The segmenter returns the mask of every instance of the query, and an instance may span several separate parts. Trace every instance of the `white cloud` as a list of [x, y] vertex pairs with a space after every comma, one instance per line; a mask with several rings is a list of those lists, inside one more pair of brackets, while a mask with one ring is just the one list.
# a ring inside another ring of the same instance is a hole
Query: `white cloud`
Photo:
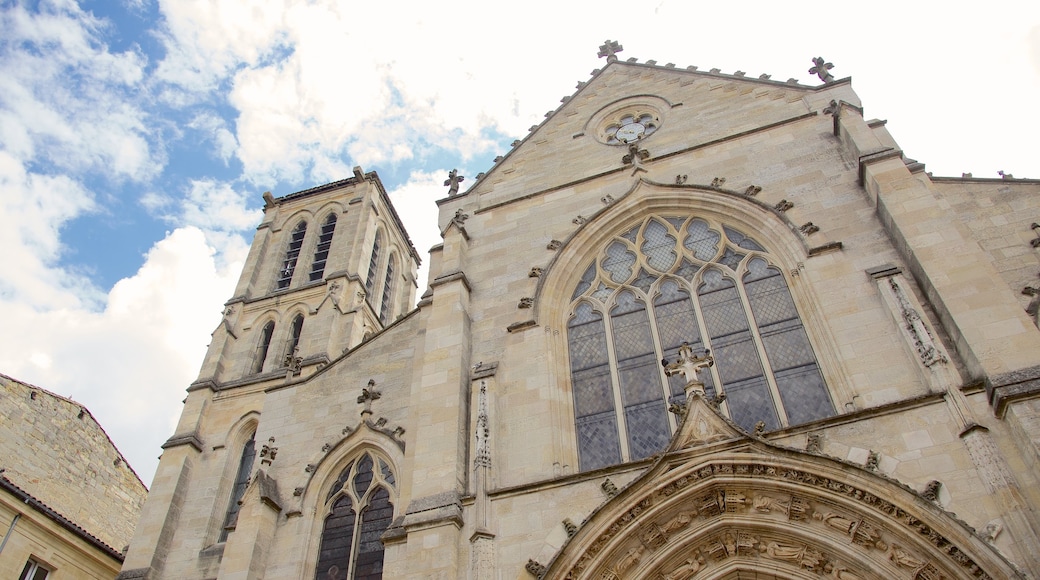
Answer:
[[145, 482], [150, 482], [161, 443], [172, 433], [186, 386], [194, 379], [206, 347], [205, 338], [220, 320], [220, 304], [231, 294], [246, 253], [244, 244], [219, 259], [201, 231], [191, 227], [176, 229], [151, 249], [138, 273], [117, 283], [107, 295], [103, 311], [92, 311], [71, 305], [41, 312], [22, 302], [0, 299], [0, 319], [19, 331], [0, 334], [0, 368], [3, 372], [87, 404]]

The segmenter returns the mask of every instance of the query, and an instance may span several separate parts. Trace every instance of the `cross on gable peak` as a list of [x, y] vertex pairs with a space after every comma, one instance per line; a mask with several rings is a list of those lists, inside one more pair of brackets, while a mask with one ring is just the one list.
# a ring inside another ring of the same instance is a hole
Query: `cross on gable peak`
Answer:
[[612, 41], [608, 39], [604, 41], [603, 45], [599, 47], [598, 58], [607, 57], [607, 63], [618, 61], [617, 60], [616, 54], [623, 51], [623, 47], [616, 41]]

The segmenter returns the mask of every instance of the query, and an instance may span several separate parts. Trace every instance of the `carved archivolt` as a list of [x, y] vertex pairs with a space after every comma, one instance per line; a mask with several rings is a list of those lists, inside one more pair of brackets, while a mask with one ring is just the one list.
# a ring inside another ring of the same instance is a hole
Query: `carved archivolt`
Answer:
[[[781, 578], [839, 578], [849, 580], [876, 578], [936, 579], [971, 578], [983, 579], [1020, 577], [1012, 566], [964, 525], [933, 506], [925, 506], [912, 491], [897, 484], [830, 459], [793, 457], [794, 452], [770, 453], [765, 444], [746, 441], [715, 452], [701, 460], [667, 456], [592, 515], [546, 569], [544, 578], [726, 578], [736, 570], [767, 570]], [[668, 455], [690, 455], [679, 450]]]

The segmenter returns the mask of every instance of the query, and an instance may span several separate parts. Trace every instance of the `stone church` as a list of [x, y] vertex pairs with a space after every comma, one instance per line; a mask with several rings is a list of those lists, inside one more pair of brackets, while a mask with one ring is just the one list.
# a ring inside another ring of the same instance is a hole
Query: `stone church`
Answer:
[[835, 79], [824, 59], [814, 59], [818, 85], [619, 59], [617, 42], [601, 46], [602, 65], [508, 153], [475, 178], [449, 174], [437, 217], [443, 241], [429, 250], [430, 285], [416, 286], [420, 259], [376, 173], [356, 168], [351, 178], [278, 197], [269, 195], [244, 269], [163, 456], [119, 578], [189, 579], [554, 578], [922, 580], [1040, 578], [1040, 333], [1035, 322], [1040, 290], [1040, 179], [937, 178], [903, 153], [882, 120], [868, 120], [848, 78]]

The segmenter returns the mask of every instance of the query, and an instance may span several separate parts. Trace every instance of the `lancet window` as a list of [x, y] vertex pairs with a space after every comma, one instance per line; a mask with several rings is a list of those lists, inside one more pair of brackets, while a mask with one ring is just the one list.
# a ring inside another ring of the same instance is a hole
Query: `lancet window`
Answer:
[[309, 280], [313, 282], [322, 279], [331, 246], [335, 228], [337, 221], [336, 213], [331, 213], [326, 219], [321, 228], [313, 259], [309, 276]]
[[395, 257], [392, 253], [388, 260], [380, 311], [380, 320], [383, 325], [387, 324], [392, 313], [393, 294], [395, 266]]
[[262, 372], [266, 358], [267, 357], [275, 327], [275, 323], [271, 320], [262, 329], [256, 352], [254, 358], [252, 370], [254, 374]]
[[278, 274], [276, 289], [282, 289], [286, 288], [290, 285], [296, 266], [306, 233], [307, 227], [306, 221], [301, 221], [292, 231], [284, 260]]
[[229, 532], [235, 528], [240, 507], [239, 503], [242, 499], [249, 482], [250, 475], [255, 456], [255, 432], [244, 445], [240, 456], [239, 465], [226, 514], [219, 536], [218, 541], [222, 542], [226, 540]]
[[285, 357], [295, 356], [295, 352], [299, 344], [302, 333], [302, 329], [304, 321], [303, 314], [295, 316], [290, 329], [290, 333], [287, 339], [286, 344]]
[[[372, 297], [378, 273], [379, 255], [381, 247], [381, 232], [377, 231], [373, 244], [370, 260], [368, 272], [365, 285], [367, 296]], [[374, 302], [370, 302], [374, 307]]]
[[383, 564], [383, 547], [380, 538], [392, 521], [396, 489], [395, 477], [387, 461], [366, 452], [348, 464], [325, 497], [325, 515], [315, 575], [318, 580], [377, 580], [382, 578]]
[[677, 425], [667, 405], [685, 400], [683, 375], [665, 376], [662, 359], [674, 359], [681, 343], [688, 342], [696, 352], [710, 350], [716, 365], [700, 374], [709, 397], [725, 394], [721, 409], [743, 428], [751, 431], [760, 420], [770, 430], [832, 416], [835, 411], [812, 348], [784, 276], [761, 244], [734, 228], [702, 217], [652, 216], [612, 238], [585, 271], [572, 294], [568, 344], [580, 469], [587, 470], [647, 457], [664, 449]]

